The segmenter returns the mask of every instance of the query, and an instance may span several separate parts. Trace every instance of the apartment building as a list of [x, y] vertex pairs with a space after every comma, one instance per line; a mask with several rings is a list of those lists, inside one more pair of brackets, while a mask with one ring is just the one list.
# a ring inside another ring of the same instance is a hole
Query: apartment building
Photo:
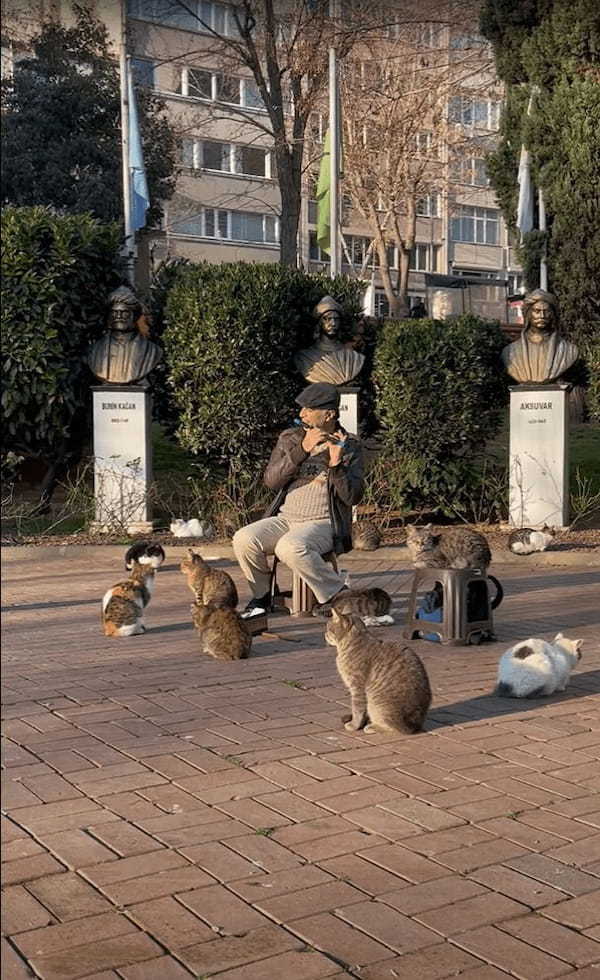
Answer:
[[[211, 261], [278, 261], [279, 197], [268, 117], [252, 75], [223, 54], [223, 46], [215, 43], [215, 35], [236, 37], [236, 26], [230, 5], [212, 0], [186, 0], [184, 7], [173, 0], [123, 0], [127, 5], [127, 43], [135, 79], [161, 96], [178, 133], [181, 149], [175, 194], [166, 204], [161, 228], [144, 233], [140, 249], [140, 267], [151, 271], [163, 258], [180, 256]], [[426, 273], [469, 277], [474, 281], [505, 280], [511, 293], [520, 288], [520, 274], [494, 194], [489, 187], [481, 147], [488, 146], [499, 121], [500, 99], [458, 92], [449, 99], [448, 119], [472, 138], [473, 151], [453, 162], [445, 152], [444, 178], [436, 192], [424, 196], [417, 204], [416, 242], [410, 263], [409, 296], [426, 297]], [[372, 235], [346, 195], [342, 207], [343, 238], [342, 271], [372, 280], [373, 312], [385, 316], [388, 305], [375, 261], [364, 262]], [[329, 262], [316, 242], [316, 205], [313, 180], [307, 170], [298, 240], [298, 261], [307, 269], [324, 269]], [[447, 29], [430, 32], [423, 47], [456, 49], [483, 41], [475, 36], [456, 35]], [[120, 36], [120, 3], [115, 0], [95, 0], [93, 11], [105, 22], [117, 48]], [[313, 147], [322, 143], [327, 126], [326, 112], [312, 115], [308, 135]], [[50, 5], [55, 16], [69, 17], [68, 4], [63, 0]], [[393, 271], [398, 265], [395, 247], [389, 246], [390, 265]], [[500, 293], [489, 286], [489, 299], [497, 299]], [[426, 129], [418, 138], [426, 144], [428, 136]]]

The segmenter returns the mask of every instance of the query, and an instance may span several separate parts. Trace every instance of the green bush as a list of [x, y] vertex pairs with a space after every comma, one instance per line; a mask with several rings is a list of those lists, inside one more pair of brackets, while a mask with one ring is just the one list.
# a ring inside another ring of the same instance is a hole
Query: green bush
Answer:
[[83, 359], [90, 340], [99, 334], [104, 324], [106, 297], [119, 281], [115, 266], [115, 257], [119, 239], [117, 226], [102, 224], [87, 214], [60, 216], [43, 207], [27, 208], [9, 208], [4, 211], [2, 227], [2, 407], [4, 415], [3, 456], [12, 452], [52, 461], [86, 429], [87, 382], [92, 379]]
[[293, 400], [305, 382], [294, 371], [293, 356], [297, 349], [312, 343], [315, 325], [310, 315], [314, 305], [327, 292], [341, 302], [348, 317], [359, 312], [362, 283], [342, 277], [332, 280], [323, 275], [316, 276], [275, 264], [238, 263], [215, 265], [202, 263], [181, 267], [170, 288], [165, 307], [166, 328], [163, 335], [169, 382], [178, 417], [176, 435], [183, 448], [216, 463], [228, 462], [231, 472], [256, 471], [270, 454], [275, 435], [291, 421], [297, 411]]
[[499, 325], [468, 314], [446, 322], [431, 320], [390, 321], [385, 325], [375, 358], [374, 377], [378, 392], [377, 409], [383, 428], [383, 464], [395, 470], [394, 506], [400, 509], [430, 509], [449, 514], [471, 507], [469, 503], [478, 493], [479, 475], [478, 458], [482, 457], [486, 443], [499, 429], [507, 392], [507, 381], [499, 358], [505, 341]]

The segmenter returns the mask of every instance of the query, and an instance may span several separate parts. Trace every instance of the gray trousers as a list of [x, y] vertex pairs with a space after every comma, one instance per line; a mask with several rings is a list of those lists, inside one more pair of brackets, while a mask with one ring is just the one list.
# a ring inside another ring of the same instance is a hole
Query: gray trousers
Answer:
[[328, 601], [344, 586], [344, 579], [320, 556], [332, 550], [333, 542], [331, 525], [328, 519], [313, 522], [291, 523], [281, 516], [275, 516], [257, 521], [237, 531], [233, 538], [233, 547], [236, 558], [254, 596], [259, 599], [269, 591], [270, 579], [270, 569], [267, 556], [274, 555], [290, 569], [299, 575], [312, 590], [320, 603]]

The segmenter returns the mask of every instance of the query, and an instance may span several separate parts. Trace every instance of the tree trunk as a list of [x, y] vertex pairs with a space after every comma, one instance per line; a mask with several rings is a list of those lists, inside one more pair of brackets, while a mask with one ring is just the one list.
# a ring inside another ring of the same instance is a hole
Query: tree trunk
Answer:
[[403, 248], [398, 247], [399, 271], [399, 276], [397, 296], [398, 304], [398, 312], [400, 316], [404, 318], [409, 316], [410, 312], [408, 296], [409, 267], [410, 265], [410, 251], [407, 251]]
[[301, 164], [302, 154], [296, 146], [290, 154], [282, 139], [279, 147], [276, 146], [275, 155], [281, 202], [280, 219], [280, 263], [295, 268], [298, 264], [298, 233], [301, 210], [302, 172]]

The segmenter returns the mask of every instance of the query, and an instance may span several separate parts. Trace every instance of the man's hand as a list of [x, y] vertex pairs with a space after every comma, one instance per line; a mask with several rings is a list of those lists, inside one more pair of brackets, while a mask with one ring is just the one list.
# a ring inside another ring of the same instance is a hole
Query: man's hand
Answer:
[[329, 455], [329, 466], [332, 467], [337, 465], [341, 462], [345, 445], [345, 434], [337, 430], [332, 437], [335, 441], [335, 442], [328, 441]]
[[327, 434], [321, 430], [315, 427], [314, 427], [307, 430], [302, 441], [302, 447], [305, 452], [309, 453], [318, 445], [325, 442]]

